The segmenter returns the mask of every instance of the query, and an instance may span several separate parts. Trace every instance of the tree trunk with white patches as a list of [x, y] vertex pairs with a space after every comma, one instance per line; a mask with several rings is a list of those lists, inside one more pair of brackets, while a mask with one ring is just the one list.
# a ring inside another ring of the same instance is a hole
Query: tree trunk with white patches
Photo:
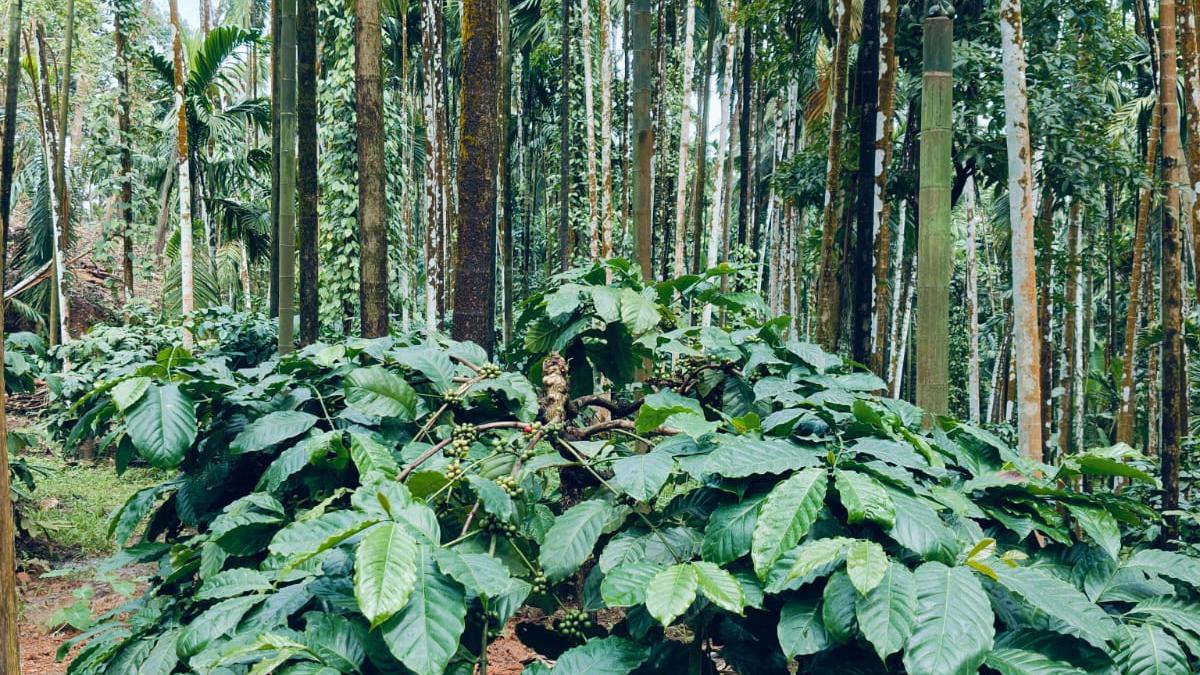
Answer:
[[692, 82], [694, 78], [694, 41], [696, 8], [694, 0], [684, 0], [687, 6], [682, 59], [683, 70], [682, 93], [682, 101], [680, 113], [680, 132], [676, 187], [675, 214], [674, 262], [673, 271], [675, 276], [681, 276], [686, 272], [685, 253], [687, 234], [686, 221], [687, 173], [689, 149], [689, 138], [691, 131], [691, 108]]

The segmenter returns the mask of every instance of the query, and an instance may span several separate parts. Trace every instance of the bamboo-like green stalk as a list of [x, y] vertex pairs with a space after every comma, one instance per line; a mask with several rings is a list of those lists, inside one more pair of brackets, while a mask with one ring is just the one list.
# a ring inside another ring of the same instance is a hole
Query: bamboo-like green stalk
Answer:
[[295, 238], [296, 216], [295, 205], [296, 171], [296, 0], [278, 0], [280, 4], [281, 30], [277, 38], [279, 42], [279, 154], [279, 264], [278, 349], [282, 354], [293, 349], [293, 323], [295, 300]]
[[931, 15], [924, 20], [924, 55], [921, 126], [918, 261], [917, 351], [916, 362], [917, 370], [916, 403], [931, 414], [946, 414], [948, 410], [949, 382], [948, 358], [949, 350], [949, 285], [952, 271], [950, 217], [951, 213], [952, 71], [953, 20], [946, 15]]

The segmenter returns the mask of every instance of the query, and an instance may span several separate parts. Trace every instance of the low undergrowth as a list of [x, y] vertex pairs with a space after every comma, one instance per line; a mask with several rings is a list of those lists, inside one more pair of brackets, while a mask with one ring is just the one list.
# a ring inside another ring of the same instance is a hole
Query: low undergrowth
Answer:
[[[1030, 463], [991, 433], [951, 419], [932, 420], [908, 403], [878, 396], [883, 383], [809, 344], [785, 338], [782, 320], [762, 321], [755, 297], [718, 288], [726, 269], [647, 287], [621, 262], [564, 275], [553, 292], [533, 298], [520, 321], [521, 348], [509, 356], [520, 372], [498, 368], [475, 346], [422, 336], [321, 344], [247, 367], [173, 346], [75, 401], [76, 434], [103, 437], [122, 471], [136, 459], [175, 475], [134, 495], [112, 517], [111, 532], [124, 547], [113, 563], [153, 562], [159, 570], [149, 589], [62, 647], [86, 643], [69, 668], [71, 673], [470, 673], [482, 664], [487, 644], [522, 606], [569, 607], [555, 626], [565, 650], [554, 663], [532, 662], [526, 673], [715, 673], [719, 664], [745, 674], [801, 672], [952, 674], [957, 673], [1190, 673], [1200, 660], [1200, 560], [1145, 544], [1156, 521], [1154, 482], [1144, 459], [1123, 445], [1067, 457], [1055, 466]], [[714, 303], [730, 328], [695, 327], [671, 310], [683, 303]], [[1144, 483], [1138, 500], [1112, 490], [1078, 491], [1085, 476], [1094, 485]], [[597, 621], [593, 613], [606, 608], [617, 623]]]

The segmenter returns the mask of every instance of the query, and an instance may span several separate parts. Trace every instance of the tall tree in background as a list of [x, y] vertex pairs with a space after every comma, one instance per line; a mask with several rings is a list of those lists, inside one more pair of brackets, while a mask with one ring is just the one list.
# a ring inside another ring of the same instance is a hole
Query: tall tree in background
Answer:
[[652, 223], [654, 132], [651, 122], [651, 75], [652, 51], [650, 39], [651, 27], [650, 0], [632, 0], [630, 11], [630, 29], [632, 56], [632, 129], [633, 151], [632, 186], [633, 237], [636, 260], [645, 279], [654, 279], [651, 256], [653, 245]]
[[308, 345], [317, 341], [319, 332], [319, 314], [318, 203], [317, 88], [317, 9], [315, 1], [299, 0], [297, 14], [296, 47], [296, 76], [297, 170], [296, 190], [298, 194], [299, 287], [300, 345]]
[[753, 95], [753, 65], [754, 33], [752, 24], [746, 23], [742, 29], [743, 35], [740, 70], [741, 88], [739, 95], [740, 101], [739, 126], [739, 174], [738, 243], [743, 246], [749, 245], [750, 230], [753, 224], [751, 208], [754, 180], [753, 181], [751, 124], [755, 99]]
[[685, 249], [687, 237], [686, 220], [687, 174], [689, 147], [689, 140], [691, 132], [691, 110], [692, 82], [694, 78], [694, 41], [696, 9], [694, 0], [685, 0], [686, 10], [682, 63], [683, 67], [682, 94], [680, 113], [680, 133], [676, 188], [673, 274], [680, 276], [686, 272], [685, 257]]
[[268, 299], [269, 313], [270, 317], [277, 317], [279, 302], [279, 243], [280, 239], [279, 222], [279, 197], [280, 193], [279, 172], [280, 147], [279, 120], [280, 81], [279, 60], [280, 41], [276, 37], [281, 33], [281, 23], [280, 0], [270, 0], [271, 30], [272, 37], [270, 54], [271, 110], [271, 177], [272, 181], [270, 213], [271, 221], [269, 284]]
[[464, 0], [462, 18], [463, 52], [463, 68], [470, 76], [464, 78], [461, 94], [458, 156], [459, 236], [467, 245], [458, 246], [456, 264], [458, 279], [454, 300], [453, 338], [461, 340], [473, 341], [492, 354], [494, 341], [496, 218], [496, 167], [500, 129], [497, 118], [498, 92], [497, 12], [494, 0]]
[[874, 277], [865, 271], [873, 269], [874, 241], [877, 228], [875, 203], [877, 199], [874, 180], [879, 109], [880, 37], [880, 0], [864, 0], [857, 76], [859, 116], [858, 191], [856, 208], [857, 222], [854, 250], [854, 266], [857, 271], [853, 276], [852, 297], [851, 355], [856, 362], [867, 364], [871, 361], [874, 314], [872, 310]]
[[1159, 92], [1162, 99], [1163, 123], [1162, 156], [1164, 197], [1161, 234], [1162, 276], [1162, 423], [1161, 477], [1163, 493], [1161, 509], [1166, 514], [1162, 536], [1164, 542], [1174, 539], [1177, 533], [1178, 516], [1171, 514], [1179, 508], [1181, 441], [1187, 434], [1185, 407], [1187, 380], [1182, 333], [1183, 325], [1182, 309], [1183, 265], [1180, 208], [1180, 120], [1177, 86], [1175, 0], [1161, 0], [1159, 8], [1161, 62]]
[[570, 198], [571, 194], [570, 167], [571, 144], [570, 129], [571, 32], [570, 25], [571, 7], [573, 0], [563, 0], [561, 20], [561, 72], [560, 95], [560, 165], [558, 239], [559, 271], [564, 271], [570, 266], [574, 245], [574, 235], [570, 220]]
[[388, 302], [387, 205], [384, 142], [384, 115], [382, 95], [382, 36], [379, 0], [358, 0], [354, 33], [355, 41], [355, 76], [358, 164], [358, 207], [360, 250], [360, 302], [361, 332], [364, 337], [379, 337], [387, 334], [389, 317]]
[[718, 0], [706, 0], [707, 30], [705, 51], [701, 66], [703, 73], [702, 85], [698, 95], [700, 108], [698, 137], [696, 145], [697, 164], [693, 184], [692, 194], [688, 210], [691, 219], [690, 230], [693, 236], [692, 272], [697, 273], [701, 270], [703, 243], [703, 217], [705, 201], [705, 187], [707, 183], [707, 171], [708, 133], [711, 95], [710, 94], [713, 56], [716, 38], [716, 26], [712, 18], [718, 10]]
[[[174, 101], [177, 112], [177, 144], [179, 209], [180, 218], [181, 312], [185, 315], [191, 313], [194, 307], [194, 281], [193, 228], [191, 206], [191, 185], [188, 143], [188, 126], [184, 92], [185, 77], [182, 41], [182, 27], [177, 0], [170, 0], [170, 18], [173, 31]], [[192, 337], [190, 331], [184, 331], [185, 346], [191, 347]]]
[[1013, 348], [1016, 373], [1018, 446], [1022, 455], [1037, 461], [1042, 461], [1040, 346], [1037, 312], [1038, 302], [1034, 249], [1033, 178], [1025, 71], [1024, 40], [1020, 0], [1001, 0], [1000, 11], [1005, 109], [1005, 125], [1008, 161], [1008, 186], [1010, 207], [1013, 304]]
[[130, 81], [130, 58], [126, 51], [127, 32], [133, 17], [133, 5], [129, 0], [118, 0], [113, 3], [114, 15], [114, 35], [115, 67], [118, 86], [118, 129], [120, 153], [120, 187], [119, 206], [122, 224], [122, 248], [121, 261], [123, 294], [126, 302], [134, 296], [133, 243], [131, 232], [134, 220], [133, 201], [133, 167], [130, 119], [131, 100]]
[[442, 40], [443, 20], [441, 0], [422, 0], [422, 47], [424, 79], [423, 115], [426, 134], [424, 179], [425, 235], [424, 239], [425, 259], [425, 314], [427, 331], [431, 333], [439, 329], [446, 272], [441, 263], [441, 253], [446, 232], [445, 222], [447, 206], [443, 202], [443, 183], [446, 179], [443, 151], [445, 134], [441, 77], [443, 66]]
[[293, 349], [293, 335], [295, 292], [296, 180], [296, 11], [297, 0], [276, 0], [280, 5], [281, 29], [276, 38], [279, 42], [279, 135], [279, 271], [278, 346], [280, 353], [287, 353]]
[[[7, 397], [4, 382], [4, 368], [0, 368], [0, 673], [19, 673], [21, 668], [19, 648], [19, 615], [16, 584], [15, 520], [11, 488], [10, 467], [7, 439]], [[3, 141], [0, 158], [0, 299], [4, 295], [7, 266], [7, 247], [10, 224], [18, 87], [20, 76], [20, 33], [22, 0], [13, 0], [9, 5]], [[0, 363], [4, 363], [4, 322], [0, 319]]]
[[612, 80], [612, 47], [609, 43], [609, 35], [610, 21], [608, 13], [608, 2], [602, 1], [598, 3], [598, 34], [600, 46], [600, 71], [599, 75], [601, 103], [601, 149], [600, 223], [601, 257], [607, 258], [613, 255], [612, 195], [613, 185], [612, 148], [612, 117], [613, 113]]
[[[64, 57], [58, 77], [57, 123], [57, 138], [53, 145], [58, 155], [55, 162], [53, 184], [56, 191], [57, 211], [56, 227], [53, 235], [55, 240], [52, 251], [54, 269], [51, 278], [51, 290], [53, 299], [51, 307], [51, 331], [62, 345], [69, 341], [70, 305], [65, 286], [65, 258], [70, 237], [71, 204], [69, 187], [67, 183], [67, 170], [72, 149], [67, 146], [72, 76], [72, 60], [74, 51], [76, 12], [74, 0], [68, 0], [66, 12], [66, 28], [64, 42]], [[47, 96], [46, 107], [51, 108], [50, 100]]]
[[[916, 401], [918, 406], [933, 414], [941, 415], [949, 413], [949, 288], [952, 274], [951, 183], [953, 177], [952, 148], [952, 119], [953, 19], [939, 12], [926, 17], [923, 24], [924, 57], [921, 125], [917, 292], [917, 372]], [[869, 345], [864, 333], [862, 347]]]
[[836, 240], [839, 227], [838, 219], [841, 203], [841, 164], [842, 140], [846, 114], [844, 101], [847, 84], [849, 47], [851, 40], [851, 21], [850, 0], [835, 0], [834, 10], [837, 18], [837, 33], [832, 65], [831, 83], [829, 93], [830, 123], [827, 159], [827, 171], [823, 210], [818, 283], [818, 339], [826, 350], [834, 351], [837, 346], [840, 322], [840, 289], [837, 278], [837, 261]]
[[581, 32], [581, 58], [584, 75], [583, 97], [584, 101], [585, 138], [588, 196], [588, 228], [589, 252], [592, 259], [599, 258], [601, 248], [598, 235], [598, 215], [599, 185], [597, 169], [593, 91], [593, 67], [591, 21], [591, 11], [588, 0], [581, 0], [580, 12]]

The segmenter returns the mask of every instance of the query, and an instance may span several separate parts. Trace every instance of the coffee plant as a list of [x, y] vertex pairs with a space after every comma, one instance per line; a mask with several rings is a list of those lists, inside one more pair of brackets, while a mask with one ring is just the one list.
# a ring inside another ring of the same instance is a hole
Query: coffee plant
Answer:
[[[152, 586], [62, 646], [62, 655], [80, 645], [69, 673], [466, 674], [486, 668], [486, 647], [522, 607], [541, 608], [554, 641], [525, 673], [914, 673], [1191, 673], [1200, 665], [1200, 559], [1150, 546], [1157, 497], [1146, 461], [1124, 446], [1091, 450], [1050, 465], [1029, 462], [988, 431], [947, 418], [931, 419], [909, 403], [879, 396], [883, 382], [817, 347], [783, 336], [783, 320], [763, 321], [751, 296], [719, 292], [719, 274], [645, 286], [620, 262], [564, 276], [554, 290], [534, 298], [523, 310], [520, 347], [509, 356], [520, 372], [502, 369], [472, 345], [426, 336], [346, 340], [240, 367], [177, 347], [96, 387], [76, 403], [86, 433], [103, 433], [122, 467], [135, 457], [177, 475], [135, 495], [112, 516], [111, 531], [124, 548], [109, 564], [153, 563]], [[696, 327], [667, 309], [681, 298], [695, 308], [712, 301], [734, 328]]]

